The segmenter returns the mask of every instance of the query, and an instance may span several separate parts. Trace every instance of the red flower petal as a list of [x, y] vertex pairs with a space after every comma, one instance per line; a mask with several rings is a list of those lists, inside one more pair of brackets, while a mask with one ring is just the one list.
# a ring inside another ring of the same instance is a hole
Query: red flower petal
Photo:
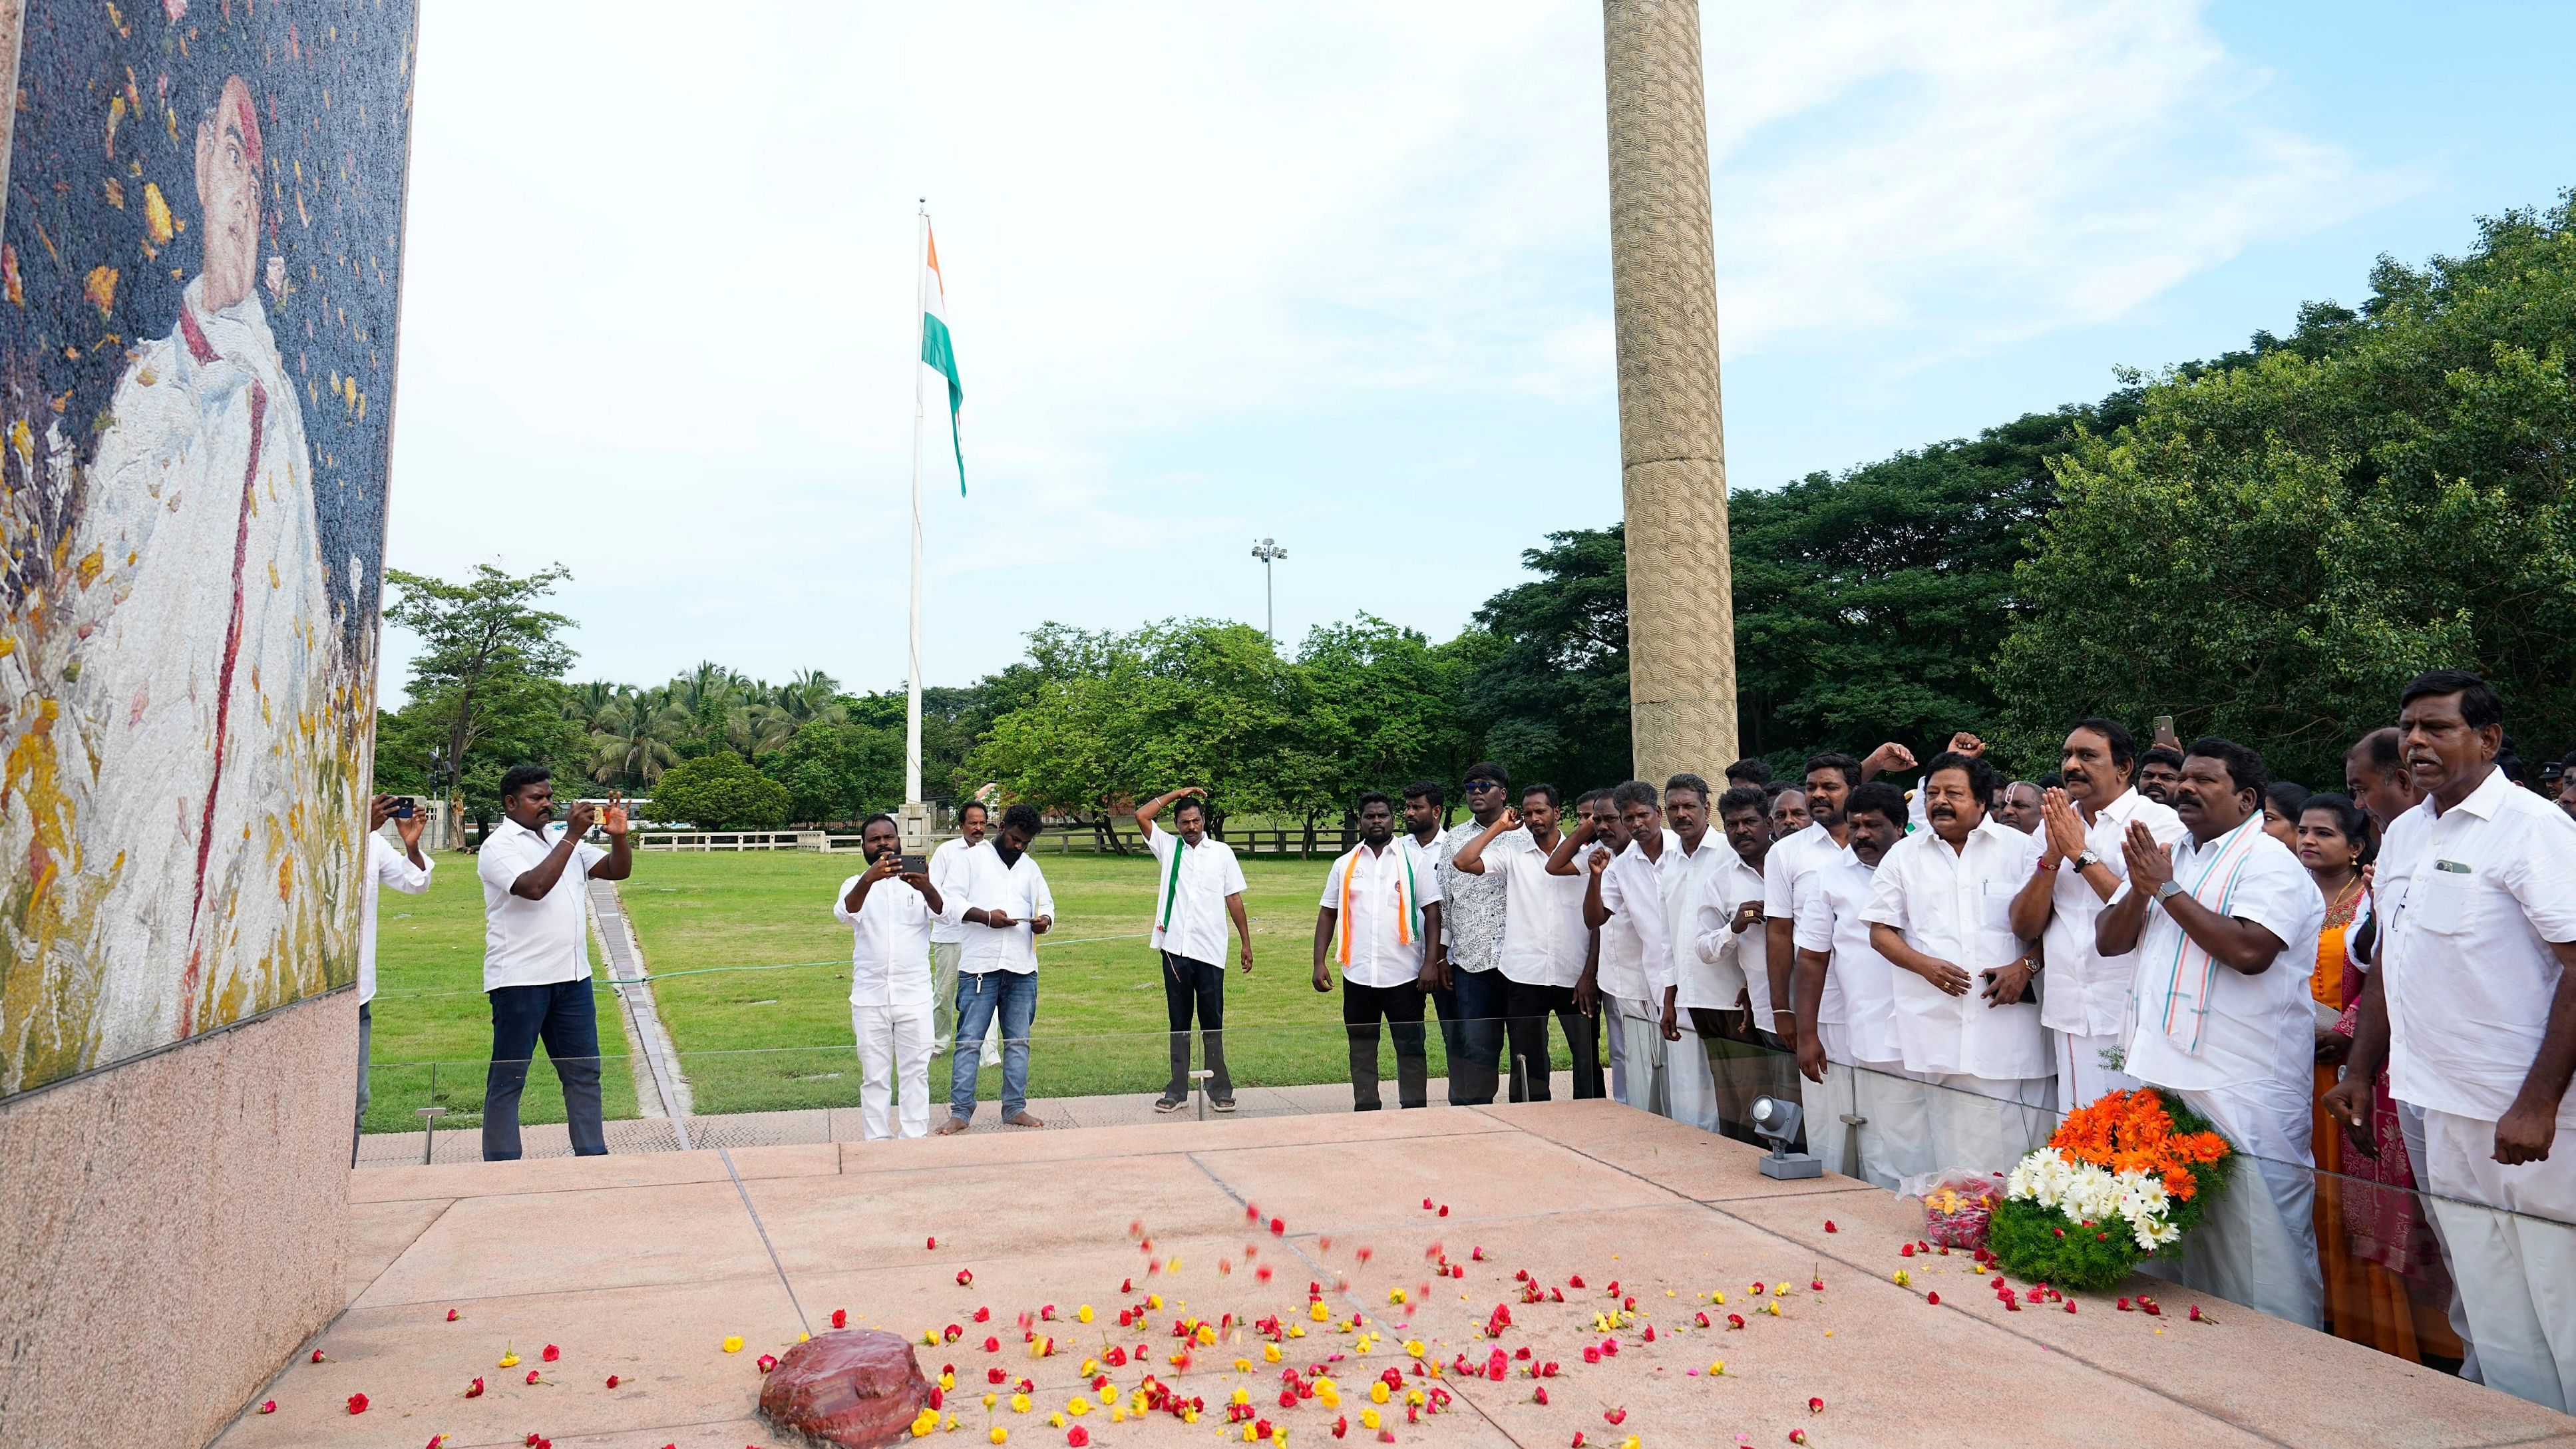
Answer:
[[459, 1311], [451, 1307], [447, 1312], [446, 1317], [446, 1321], [451, 1322], [459, 1321]]
[[1941, 1300], [1937, 1290], [1927, 1293], [1927, 1303], [1933, 1306], [1938, 1306]]
[[605, 1386], [609, 1389], [615, 1389], [620, 1384], [620, 1376], [612, 1374], [607, 1377], [605, 1381]]
[[350, 1395], [346, 1402], [347, 1412], [352, 1415], [362, 1414], [367, 1411], [369, 1404], [368, 1396], [361, 1392]]
[[272, 1399], [263, 1402], [257, 1412], [264, 1414], [272, 1414], [276, 1412], [277, 1408], [276, 1402]]
[[470, 1398], [482, 1396], [485, 1391], [485, 1383], [483, 1378], [477, 1376], [472, 1382], [464, 1397]]
[[540, 1372], [536, 1370], [531, 1370], [526, 1374], [525, 1383], [532, 1385], [536, 1384], [539, 1380], [540, 1376]]
[[544, 1346], [541, 1356], [541, 1362], [554, 1362], [560, 1360], [561, 1352], [558, 1346], [550, 1343]]
[[774, 1355], [762, 1354], [756, 1361], [759, 1371], [765, 1374], [770, 1372], [776, 1367], [778, 1360]]
[[937, 1241], [934, 1235], [926, 1240], [926, 1250], [935, 1250], [937, 1246]]
[[831, 1316], [831, 1326], [835, 1329], [842, 1329], [847, 1327], [847, 1309], [834, 1309]]

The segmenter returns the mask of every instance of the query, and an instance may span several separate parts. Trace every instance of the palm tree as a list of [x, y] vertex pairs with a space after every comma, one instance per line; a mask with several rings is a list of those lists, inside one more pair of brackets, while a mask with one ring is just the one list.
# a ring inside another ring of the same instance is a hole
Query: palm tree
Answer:
[[823, 671], [799, 671], [788, 683], [777, 687], [772, 699], [797, 725], [817, 721], [836, 724], [846, 721], [847, 711], [838, 698], [840, 692], [837, 681]]
[[782, 745], [795, 734], [798, 724], [787, 711], [771, 703], [736, 704], [725, 712], [724, 741], [747, 759], [756, 760]]
[[630, 687], [606, 681], [588, 681], [568, 686], [564, 704], [565, 717], [580, 723], [596, 731], [605, 712], [622, 697], [633, 692]]
[[648, 693], [631, 693], [609, 704], [592, 736], [593, 778], [603, 783], [625, 783], [648, 789], [656, 782], [664, 769], [679, 758], [674, 744], [691, 723], [686, 713], [667, 703], [654, 703]]

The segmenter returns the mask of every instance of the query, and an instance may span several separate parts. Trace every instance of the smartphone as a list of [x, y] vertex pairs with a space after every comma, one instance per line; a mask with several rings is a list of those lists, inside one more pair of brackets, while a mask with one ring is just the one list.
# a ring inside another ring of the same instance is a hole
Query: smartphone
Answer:
[[926, 856], [914, 854], [906, 854], [901, 857], [899, 873], [908, 875], [915, 874], [926, 874], [928, 863]]
[[2173, 717], [2169, 715], [2154, 716], [2152, 739], [2159, 743], [2170, 742], [2178, 746], [2180, 742], [2174, 731]]
[[397, 797], [392, 813], [394, 819], [403, 820], [414, 818], [416, 811], [415, 802], [412, 797]]

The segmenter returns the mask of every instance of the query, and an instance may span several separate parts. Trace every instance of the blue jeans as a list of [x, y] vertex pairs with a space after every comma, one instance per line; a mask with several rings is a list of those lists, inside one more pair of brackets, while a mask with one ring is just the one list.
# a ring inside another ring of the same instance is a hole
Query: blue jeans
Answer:
[[1003, 1067], [1002, 1115], [1006, 1120], [1025, 1110], [1031, 1032], [1037, 1001], [1037, 974], [997, 971], [959, 974], [956, 998], [957, 1033], [952, 1044], [951, 1114], [960, 1121], [971, 1120], [976, 1107], [976, 1085], [981, 1046], [997, 1013], [1001, 1024]]
[[596, 1013], [592, 981], [580, 980], [537, 985], [496, 988], [487, 993], [493, 1014], [493, 1045], [483, 1113], [483, 1159], [489, 1162], [520, 1159], [519, 1107], [535, 1047], [541, 1037], [562, 1087], [571, 1145], [576, 1155], [605, 1155]]
[[1497, 970], [1474, 972], [1452, 966], [1452, 988], [1430, 992], [1438, 1016], [1448, 1063], [1448, 1100], [1456, 1106], [1491, 1104], [1496, 1093], [1505, 1032], [1508, 980]]

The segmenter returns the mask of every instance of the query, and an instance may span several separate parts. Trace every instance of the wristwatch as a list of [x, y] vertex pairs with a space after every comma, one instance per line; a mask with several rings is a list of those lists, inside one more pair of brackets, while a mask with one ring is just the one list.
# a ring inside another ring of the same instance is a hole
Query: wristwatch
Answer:
[[2088, 847], [2073, 859], [2072, 863], [2080, 873], [2101, 862], [2101, 857], [2098, 852]]
[[2154, 899], [2160, 903], [2169, 899], [2173, 896], [2184, 893], [2177, 880], [2169, 879], [2157, 887], [2154, 893]]

